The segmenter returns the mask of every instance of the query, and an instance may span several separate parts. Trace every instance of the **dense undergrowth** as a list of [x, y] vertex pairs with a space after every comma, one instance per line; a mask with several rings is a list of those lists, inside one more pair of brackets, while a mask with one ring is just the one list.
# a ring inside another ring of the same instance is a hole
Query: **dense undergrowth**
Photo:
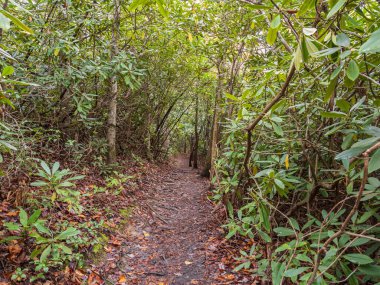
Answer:
[[17, 283], [42, 282], [49, 280], [58, 284], [82, 284], [93, 278], [97, 278], [97, 273], [86, 270], [91, 259], [95, 261], [113, 244], [119, 245], [118, 241], [113, 239], [116, 234], [127, 222], [133, 203], [143, 194], [140, 189], [141, 181], [153, 166], [146, 163], [130, 160], [122, 165], [122, 172], [115, 171], [103, 178], [96, 173], [96, 168], [89, 169], [82, 171], [83, 175], [76, 175], [67, 169], [62, 169], [57, 162], [51, 165], [43, 161], [31, 175], [32, 183], [22, 202], [23, 206], [15, 207], [13, 203], [3, 201], [0, 205], [0, 214], [2, 222], [0, 229], [2, 243], [0, 245], [2, 264], [2, 277]]
[[379, 2], [354, 0], [184, 1], [171, 0], [97, 1], [9, 1], [3, 1], [0, 11], [1, 64], [0, 91], [0, 220], [2, 278], [16, 282], [41, 282], [45, 280], [63, 280], [84, 265], [85, 257], [100, 249], [111, 234], [115, 219], [120, 223], [125, 208], [136, 194], [124, 192], [137, 186], [140, 159], [151, 161], [164, 160], [176, 152], [191, 152], [190, 164], [196, 167], [199, 156], [206, 161], [202, 175], [211, 176], [215, 201], [227, 209], [226, 235], [227, 239], [249, 240], [250, 250], [242, 245], [237, 268], [275, 284], [376, 284], [379, 280], [379, 174], [380, 164], [379, 75], [380, 51]]
[[[213, 181], [218, 185], [214, 199], [223, 199], [228, 209], [229, 218], [227, 239], [239, 235], [256, 240], [249, 252], [242, 252], [241, 264], [236, 270], [252, 268], [252, 272], [276, 284], [292, 283], [301, 284], [374, 284], [379, 282], [379, 176], [380, 160], [379, 95], [378, 71], [379, 58], [378, 54], [379, 32], [375, 19], [380, 11], [377, 3], [369, 1], [302, 1], [302, 5], [294, 6], [296, 15], [285, 10], [285, 4], [278, 6], [272, 1], [268, 8], [274, 11], [266, 39], [267, 44], [274, 45], [276, 49], [268, 49], [264, 58], [257, 52], [255, 66], [260, 66], [240, 94], [227, 94], [227, 105], [236, 111], [223, 126], [221, 154], [216, 161], [216, 174]], [[295, 53], [288, 53], [289, 47]]]

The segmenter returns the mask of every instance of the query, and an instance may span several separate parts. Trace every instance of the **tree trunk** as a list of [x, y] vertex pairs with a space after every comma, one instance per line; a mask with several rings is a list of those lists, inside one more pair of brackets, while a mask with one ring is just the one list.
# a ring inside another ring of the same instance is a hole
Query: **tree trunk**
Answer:
[[[117, 113], [117, 103], [118, 87], [117, 76], [113, 75], [111, 78], [111, 82], [110, 99], [108, 107], [107, 135], [108, 149], [108, 165], [116, 162], [117, 151], [116, 150], [116, 135]], [[114, 22], [112, 28], [111, 58], [111, 60], [117, 55], [118, 51], [118, 44], [120, 21], [119, 23], [120, 9], [120, 4], [119, 0], [114, 0]]]
[[222, 72], [221, 67], [222, 63], [220, 62], [218, 66], [218, 80], [216, 90], [214, 105], [213, 117], [212, 126], [212, 130], [209, 149], [208, 160], [206, 166], [210, 167], [209, 170], [209, 174], [212, 180], [215, 174], [214, 162], [217, 156], [217, 146], [219, 130], [219, 124], [218, 126], [219, 118], [219, 103], [222, 91]]
[[193, 168], [196, 169], [198, 168], [198, 146], [199, 142], [198, 123], [198, 119], [199, 113], [198, 115], [199, 103], [199, 99], [198, 94], [196, 98], [195, 123], [194, 125], [195, 129], [195, 135], [193, 153]]
[[191, 167], [192, 167], [193, 156], [194, 146], [193, 138], [191, 135], [190, 142], [190, 148], [189, 161], [188, 166]]

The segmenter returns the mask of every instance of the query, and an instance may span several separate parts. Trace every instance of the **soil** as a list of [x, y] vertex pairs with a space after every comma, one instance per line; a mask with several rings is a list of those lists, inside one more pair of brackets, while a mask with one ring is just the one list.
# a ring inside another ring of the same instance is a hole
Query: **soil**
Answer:
[[193, 284], [214, 284], [211, 277], [213, 272], [218, 271], [215, 262], [208, 260], [208, 252], [214, 248], [210, 243], [214, 236], [219, 236], [218, 227], [220, 223], [212, 213], [213, 205], [207, 198], [208, 181], [198, 175], [197, 171], [187, 167], [187, 160], [183, 157], [177, 157], [170, 166], [165, 166], [164, 176], [158, 176], [146, 186], [149, 190], [145, 198], [137, 202], [125, 229], [121, 230], [116, 240], [120, 240], [118, 247], [110, 249], [100, 264], [96, 265], [96, 270], [103, 279], [115, 284]]

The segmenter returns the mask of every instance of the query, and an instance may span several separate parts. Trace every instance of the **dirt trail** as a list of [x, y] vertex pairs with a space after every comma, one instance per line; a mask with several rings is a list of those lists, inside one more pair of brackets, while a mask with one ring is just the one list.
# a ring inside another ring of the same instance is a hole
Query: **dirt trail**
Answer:
[[[217, 224], [212, 215], [212, 205], [207, 199], [206, 194], [208, 182], [187, 166], [185, 158], [177, 158], [167, 172], [150, 191], [146, 199], [138, 202], [137, 209], [134, 210], [127, 227], [122, 234], [125, 238], [121, 245], [116, 257], [108, 257], [109, 262], [115, 261], [112, 266], [127, 278], [125, 284], [166, 284], [175, 285], [188, 284], [212, 284], [208, 278], [211, 274], [207, 261], [206, 252], [208, 239], [217, 230]], [[108, 279], [116, 281], [117, 276], [107, 275]]]

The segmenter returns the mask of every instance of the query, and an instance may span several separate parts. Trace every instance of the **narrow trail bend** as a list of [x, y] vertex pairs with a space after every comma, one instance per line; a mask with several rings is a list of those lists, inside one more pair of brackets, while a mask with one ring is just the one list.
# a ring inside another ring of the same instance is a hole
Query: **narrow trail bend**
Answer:
[[[127, 228], [123, 230], [124, 239], [116, 256], [107, 258], [110, 262], [114, 261], [113, 266], [127, 278], [126, 284], [157, 284], [161, 285], [204, 284], [213, 284], [209, 278], [215, 270], [212, 263], [207, 262], [207, 241], [216, 233], [218, 225], [212, 214], [212, 205], [207, 199], [207, 180], [200, 177], [195, 171], [188, 167], [185, 158], [181, 157], [176, 159], [160, 179], [162, 181], [155, 181], [146, 198], [138, 202], [128, 223]], [[118, 277], [113, 276], [111, 280]]]

